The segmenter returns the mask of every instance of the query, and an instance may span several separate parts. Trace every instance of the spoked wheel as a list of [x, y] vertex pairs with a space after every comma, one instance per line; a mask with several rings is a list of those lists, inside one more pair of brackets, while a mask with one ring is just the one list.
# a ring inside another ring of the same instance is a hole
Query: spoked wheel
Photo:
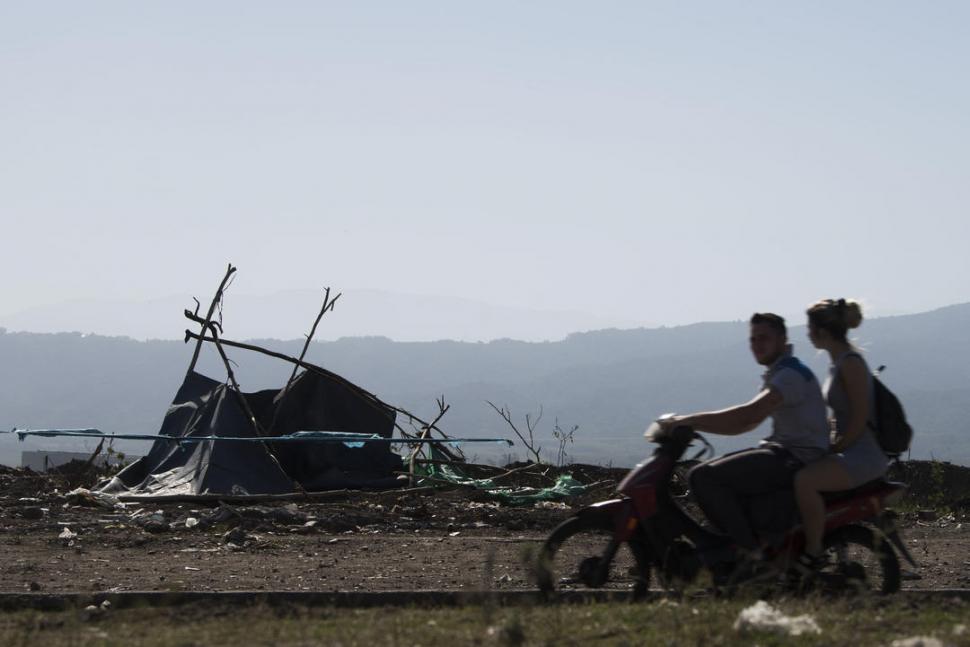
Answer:
[[556, 591], [565, 591], [586, 588], [603, 588], [621, 590], [633, 589], [635, 597], [641, 597], [647, 593], [650, 567], [643, 550], [638, 544], [631, 543], [619, 547], [604, 568], [604, 560], [611, 558], [608, 553], [614, 529], [613, 515], [606, 513], [601, 515], [589, 514], [568, 519], [557, 527], [545, 542], [539, 554], [536, 575], [538, 588], [547, 596]]
[[895, 552], [889, 541], [880, 534], [867, 527], [858, 525], [849, 525], [838, 530], [825, 537], [824, 545], [831, 562], [819, 574], [820, 582], [830, 591], [855, 592], [872, 592], [886, 594], [899, 591], [901, 578], [899, 562]]

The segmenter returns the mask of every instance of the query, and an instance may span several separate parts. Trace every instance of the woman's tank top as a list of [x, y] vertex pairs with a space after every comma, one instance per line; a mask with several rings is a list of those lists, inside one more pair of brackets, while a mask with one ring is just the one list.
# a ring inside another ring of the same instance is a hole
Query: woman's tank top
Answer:
[[856, 442], [879, 447], [872, 428], [874, 424], [875, 415], [874, 386], [872, 376], [862, 355], [856, 351], [850, 350], [836, 359], [830, 369], [830, 373], [823, 387], [823, 391], [828, 405], [832, 410], [836, 423], [836, 427], [842, 434], [848, 427], [850, 416], [850, 406], [849, 397], [840, 373], [840, 369], [843, 361], [850, 356], [856, 356], [863, 362], [868, 380], [868, 417], [865, 431]]

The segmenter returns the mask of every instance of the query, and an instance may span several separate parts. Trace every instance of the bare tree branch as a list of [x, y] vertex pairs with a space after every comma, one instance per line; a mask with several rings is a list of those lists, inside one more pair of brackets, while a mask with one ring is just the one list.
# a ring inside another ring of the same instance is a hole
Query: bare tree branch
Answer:
[[500, 408], [490, 401], [486, 401], [505, 421], [512, 429], [535, 459], [535, 463], [541, 463], [541, 447], [535, 446], [535, 427], [542, 415], [542, 411], [541, 407], [536, 419], [533, 423], [529, 414], [525, 416], [528, 438], [523, 434], [513, 422], [510, 410], [505, 406]]
[[574, 425], [568, 432], [561, 428], [557, 417], [553, 431], [553, 437], [558, 441], [559, 445], [557, 455], [557, 463], [559, 467], [563, 466], [566, 460], [567, 456], [565, 449], [567, 444], [572, 444], [574, 441], [574, 433], [579, 429], [579, 425]]

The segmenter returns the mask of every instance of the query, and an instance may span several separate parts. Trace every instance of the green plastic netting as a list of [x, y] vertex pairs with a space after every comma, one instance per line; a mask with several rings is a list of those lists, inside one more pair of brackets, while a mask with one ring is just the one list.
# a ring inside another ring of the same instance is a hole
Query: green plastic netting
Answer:
[[[585, 493], [588, 488], [570, 475], [564, 474], [558, 476], [554, 484], [545, 488], [501, 486], [495, 483], [493, 479], [475, 479], [467, 476], [451, 465], [436, 463], [415, 465], [415, 475], [429, 477], [423, 480], [419, 479], [418, 484], [433, 485], [442, 481], [459, 485], [473, 487], [482, 491], [490, 497], [509, 505], [521, 505], [544, 501], [560, 500]], [[431, 457], [439, 460], [445, 457], [432, 450]]]

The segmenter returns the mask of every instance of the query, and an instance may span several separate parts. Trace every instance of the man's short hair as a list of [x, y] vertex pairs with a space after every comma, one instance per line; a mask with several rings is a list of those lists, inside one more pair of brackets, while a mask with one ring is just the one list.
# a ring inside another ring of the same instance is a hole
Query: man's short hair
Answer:
[[751, 325], [760, 324], [765, 324], [775, 331], [787, 338], [787, 330], [784, 318], [774, 313], [756, 313], [751, 316], [750, 323]]

